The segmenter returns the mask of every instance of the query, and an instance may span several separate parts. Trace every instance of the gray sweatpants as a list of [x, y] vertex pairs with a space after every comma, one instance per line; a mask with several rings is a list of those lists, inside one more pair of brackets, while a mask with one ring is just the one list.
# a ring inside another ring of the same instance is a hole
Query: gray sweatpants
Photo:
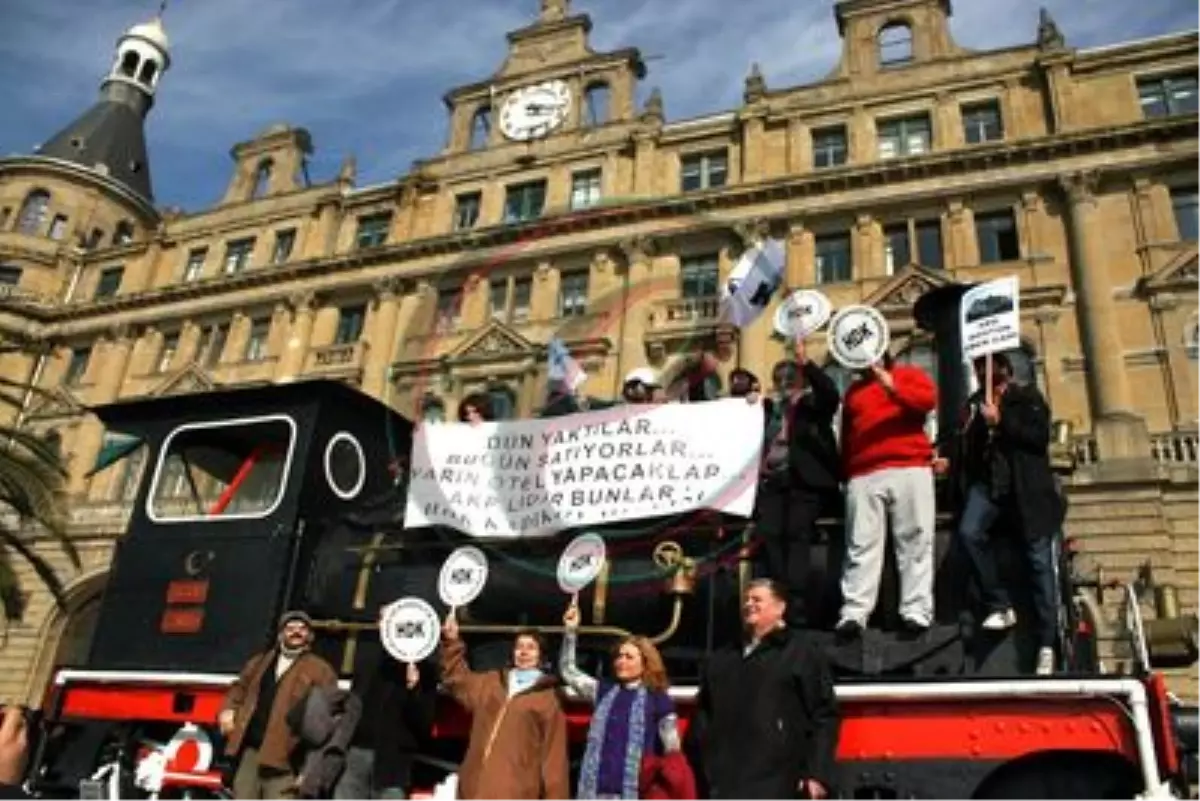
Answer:
[[851, 479], [846, 488], [846, 551], [841, 584], [843, 602], [839, 622], [853, 620], [864, 626], [876, 606], [884, 562], [888, 521], [890, 517], [900, 581], [899, 611], [902, 618], [922, 626], [929, 626], [933, 620], [934, 536], [936, 512], [932, 469], [925, 467], [886, 468]]

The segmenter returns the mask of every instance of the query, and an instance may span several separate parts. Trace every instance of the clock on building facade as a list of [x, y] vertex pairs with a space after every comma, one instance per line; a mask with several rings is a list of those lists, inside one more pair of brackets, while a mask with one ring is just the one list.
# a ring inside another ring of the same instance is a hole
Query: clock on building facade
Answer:
[[500, 131], [511, 140], [526, 141], [547, 135], [565, 122], [569, 112], [572, 94], [566, 83], [560, 80], [552, 80], [515, 90], [505, 100], [500, 110]]

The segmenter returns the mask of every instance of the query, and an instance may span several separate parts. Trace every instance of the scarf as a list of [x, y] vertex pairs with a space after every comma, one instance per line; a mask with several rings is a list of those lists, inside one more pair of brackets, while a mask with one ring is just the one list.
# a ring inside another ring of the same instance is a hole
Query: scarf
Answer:
[[526, 690], [535, 685], [542, 675], [542, 671], [536, 668], [526, 669], [518, 669], [514, 668], [508, 672], [508, 689], [510, 698]]
[[[598, 778], [603, 747], [605, 742], [608, 720], [612, 706], [622, 687], [617, 683], [604, 695], [596, 709], [589, 727], [588, 741], [581, 770], [578, 797], [582, 799], [598, 799]], [[630, 712], [621, 797], [625, 799], [637, 799], [639, 795], [639, 780], [645, 741], [647, 692], [644, 686], [638, 686]]]

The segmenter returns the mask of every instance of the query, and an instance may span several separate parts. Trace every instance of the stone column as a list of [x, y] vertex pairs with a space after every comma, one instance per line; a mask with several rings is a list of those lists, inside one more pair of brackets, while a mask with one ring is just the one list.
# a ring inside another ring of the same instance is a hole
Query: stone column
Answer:
[[794, 222], [789, 226], [786, 253], [785, 284], [789, 290], [812, 287], [816, 283], [815, 268], [815, 236], [800, 222]]
[[656, 147], [653, 134], [646, 132], [634, 133], [635, 148], [634, 161], [634, 196], [649, 196], [655, 192]]
[[383, 391], [386, 386], [396, 342], [396, 333], [400, 300], [400, 282], [393, 278], [384, 278], [374, 285], [376, 296], [376, 311], [371, 332], [368, 338], [368, 347], [365, 359], [363, 382], [363, 389], [365, 393], [379, 399], [383, 399]]
[[1149, 436], [1144, 419], [1133, 413], [1129, 386], [1124, 365], [1124, 354], [1108, 270], [1106, 249], [1101, 231], [1095, 194], [1100, 177], [1094, 171], [1060, 176], [1059, 183], [1067, 198], [1069, 212], [1070, 264], [1073, 287], [1076, 295], [1075, 316], [1084, 353], [1088, 396], [1094, 430], [1101, 459], [1136, 459], [1149, 457]]
[[742, 166], [742, 180], [747, 182], [760, 180], [765, 175], [765, 167], [764, 163], [765, 153], [764, 145], [765, 111], [756, 111], [747, 114], [742, 121], [743, 129]]
[[[104, 357], [99, 369], [92, 372], [95, 377], [94, 387], [89, 397], [90, 405], [97, 406], [108, 404], [119, 398], [129, 364], [133, 345], [133, 333], [129, 326], [113, 326], [108, 332]], [[103, 424], [92, 415], [84, 419], [71, 443], [73, 452], [72, 468], [66, 488], [71, 495], [79, 495], [87, 492], [88, 480], [84, 477], [92, 468], [103, 444], [105, 431]]]
[[315, 314], [316, 298], [314, 293], [302, 291], [291, 297], [288, 302], [291, 307], [293, 316], [290, 329], [279, 358], [274, 379], [277, 384], [292, 381], [303, 371], [304, 363], [309, 347]]

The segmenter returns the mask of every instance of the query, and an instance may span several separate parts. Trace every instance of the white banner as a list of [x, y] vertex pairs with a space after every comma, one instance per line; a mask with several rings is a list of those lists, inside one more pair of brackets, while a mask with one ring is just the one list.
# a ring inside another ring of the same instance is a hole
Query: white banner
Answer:
[[961, 298], [960, 319], [963, 352], [965, 361], [970, 361], [981, 356], [1020, 347], [1019, 281], [1014, 275], [976, 286], [965, 292]]
[[625, 405], [557, 418], [478, 424], [425, 424], [414, 437], [405, 521], [406, 529], [443, 524], [480, 538], [546, 536], [571, 528], [684, 513], [705, 508], [750, 518], [754, 507], [764, 420], [762, 408], [738, 398], [691, 404]]

